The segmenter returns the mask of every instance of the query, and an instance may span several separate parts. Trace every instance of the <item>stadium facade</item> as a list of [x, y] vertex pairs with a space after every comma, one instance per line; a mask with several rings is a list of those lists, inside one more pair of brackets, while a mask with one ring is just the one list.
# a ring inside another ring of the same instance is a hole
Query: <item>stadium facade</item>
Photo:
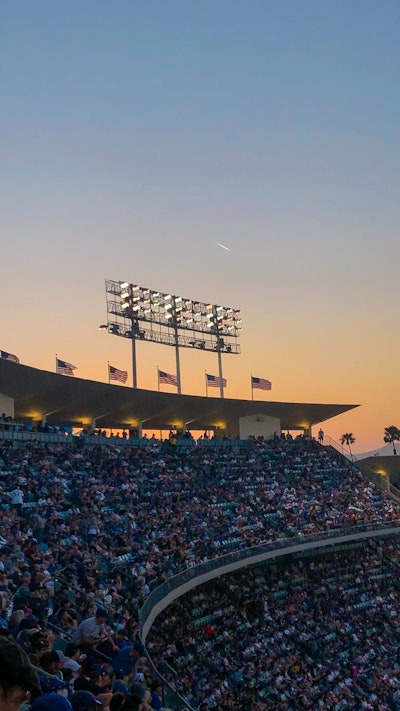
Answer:
[[111, 385], [95, 381], [67, 377], [0, 359], [0, 410], [20, 422], [31, 424], [40, 420], [54, 426], [121, 429], [126, 428], [163, 430], [171, 428], [215, 431], [216, 437], [246, 438], [250, 435], [269, 437], [284, 430], [298, 430], [310, 435], [312, 427], [359, 406], [352, 404], [329, 404], [277, 402], [182, 395]]

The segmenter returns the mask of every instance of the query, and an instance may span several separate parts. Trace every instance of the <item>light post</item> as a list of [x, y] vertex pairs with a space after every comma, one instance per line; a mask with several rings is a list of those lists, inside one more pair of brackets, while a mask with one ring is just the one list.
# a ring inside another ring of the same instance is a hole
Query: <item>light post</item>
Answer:
[[100, 327], [110, 334], [132, 339], [132, 374], [133, 388], [137, 389], [137, 366], [136, 343], [138, 339], [175, 347], [176, 375], [176, 383], [166, 383], [176, 385], [178, 394], [181, 394], [180, 348], [185, 347], [217, 352], [219, 376], [220, 396], [224, 398], [224, 382], [222, 372], [222, 353], [240, 354], [238, 339], [241, 329], [241, 319], [239, 310], [176, 296], [160, 292], [127, 282], [105, 280], [108, 322]]

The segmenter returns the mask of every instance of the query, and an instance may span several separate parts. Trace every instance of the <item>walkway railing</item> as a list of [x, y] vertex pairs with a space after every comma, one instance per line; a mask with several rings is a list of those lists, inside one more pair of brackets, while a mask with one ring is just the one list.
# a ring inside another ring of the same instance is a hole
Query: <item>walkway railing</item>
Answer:
[[[114, 445], [126, 447], [145, 447], [158, 446], [168, 441], [154, 437], [132, 437], [128, 438], [112, 436], [82, 435], [74, 435], [63, 433], [48, 433], [22, 429], [23, 425], [11, 423], [8, 429], [0, 429], [0, 440], [9, 440], [17, 442], [24, 442], [31, 441], [55, 443], [73, 444], [80, 442], [85, 445]], [[192, 448], [198, 446], [205, 448], [239, 448], [251, 446], [249, 440], [227, 439], [223, 439], [195, 440], [191, 438], [182, 438], [177, 440], [175, 447], [180, 448]]]

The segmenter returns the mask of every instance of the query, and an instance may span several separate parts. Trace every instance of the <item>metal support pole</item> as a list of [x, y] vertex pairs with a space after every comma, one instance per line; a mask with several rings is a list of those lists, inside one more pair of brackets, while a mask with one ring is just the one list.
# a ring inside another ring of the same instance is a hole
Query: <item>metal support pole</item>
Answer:
[[218, 351], [217, 349], [218, 357], [219, 378], [220, 384], [220, 396], [222, 400], [224, 397], [223, 377], [222, 372], [222, 361], [221, 352], [219, 344], [219, 341], [217, 341], [218, 345]]
[[136, 333], [137, 323], [132, 317], [131, 322], [131, 329], [132, 337], [131, 335], [132, 345], [132, 373], [133, 383], [132, 387], [137, 390], [137, 373], [136, 350]]
[[179, 344], [178, 330], [175, 326], [175, 344], [176, 366], [177, 388], [177, 393], [181, 395], [181, 382], [180, 367]]
[[219, 331], [218, 324], [218, 318], [217, 307], [213, 305], [214, 332], [216, 333], [216, 348], [218, 356], [219, 381], [220, 389], [220, 398], [224, 400], [224, 393], [223, 380], [222, 367], [221, 344], [223, 344]]

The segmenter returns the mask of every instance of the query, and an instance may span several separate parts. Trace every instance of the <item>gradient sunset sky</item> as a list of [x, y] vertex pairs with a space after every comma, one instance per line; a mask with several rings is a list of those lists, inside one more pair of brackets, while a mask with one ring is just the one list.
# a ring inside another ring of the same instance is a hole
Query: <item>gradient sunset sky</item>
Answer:
[[[399, 0], [197, 0], [69, 0], [65, 2], [23, 0], [3, 4], [0, 34], [1, 72], [0, 159], [2, 251], [2, 322], [0, 348], [18, 355], [23, 364], [54, 371], [55, 355], [77, 366], [76, 376], [107, 381], [107, 362], [130, 373], [130, 342], [97, 331], [106, 318], [104, 279], [126, 280], [162, 291], [243, 309], [242, 355], [223, 358], [227, 397], [251, 398], [250, 374], [272, 380], [272, 393], [257, 392], [260, 400], [359, 403], [361, 407], [324, 424], [325, 433], [338, 441], [343, 432], [354, 432], [358, 453], [382, 446], [384, 426], [400, 425], [399, 328], [400, 184]], [[157, 390], [156, 368], [175, 373], [174, 349], [151, 344], [138, 343], [138, 386]], [[204, 371], [218, 375], [216, 355], [181, 350], [182, 392], [205, 395]], [[214, 245], [217, 241], [231, 247], [230, 253]]]

